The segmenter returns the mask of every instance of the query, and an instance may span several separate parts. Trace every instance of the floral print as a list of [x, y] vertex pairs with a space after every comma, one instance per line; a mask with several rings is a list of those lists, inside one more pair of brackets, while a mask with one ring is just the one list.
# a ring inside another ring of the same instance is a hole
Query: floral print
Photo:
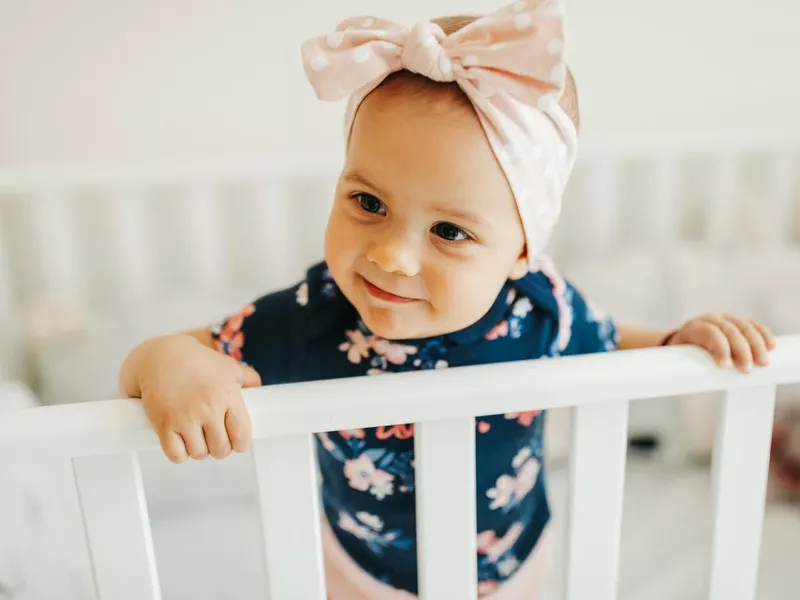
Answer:
[[393, 493], [393, 484], [394, 476], [381, 470], [375, 468], [373, 461], [365, 453], [357, 458], [359, 459], [346, 461], [344, 467], [344, 473], [348, 480], [351, 487], [361, 491], [368, 491], [380, 501]]
[[535, 410], [531, 411], [527, 411], [515, 413], [509, 413], [504, 416], [508, 420], [515, 420], [524, 427], [530, 427], [532, 424], [536, 416], [537, 416], [542, 412], [539, 410]]
[[303, 282], [298, 288], [296, 292], [296, 301], [298, 305], [305, 307], [308, 303], [308, 296], [309, 290], [307, 282]]
[[489, 505], [490, 510], [502, 509], [506, 512], [524, 500], [534, 487], [537, 481], [540, 469], [540, 463], [532, 454], [530, 448], [522, 448], [512, 460], [512, 466], [516, 475], [503, 474], [496, 481], [496, 485], [487, 491], [486, 495], [491, 501]]
[[216, 349], [240, 362], [243, 361], [242, 349], [245, 342], [245, 337], [241, 330], [246, 318], [250, 317], [255, 311], [255, 305], [251, 303], [241, 309], [239, 313], [228, 319], [223, 326], [212, 329]]
[[342, 510], [339, 514], [338, 527], [342, 530], [364, 541], [369, 549], [376, 555], [381, 555], [387, 547], [411, 548], [411, 540], [403, 536], [402, 531], [396, 530], [383, 532], [384, 524], [379, 517], [362, 511], [352, 516]]
[[[550, 279], [538, 272], [506, 285], [489, 311], [478, 323], [460, 332], [416, 341], [385, 340], [373, 334], [340, 292], [325, 265], [318, 265], [297, 285], [259, 299], [211, 330], [216, 348], [256, 369], [267, 384], [368, 375], [378, 375], [525, 359], [550, 358], [558, 355], [606, 351], [615, 347], [616, 333], [613, 322], [595, 308], [589, 308], [576, 290], [559, 279], [558, 299]], [[414, 423], [323, 432], [316, 435], [318, 467], [325, 515], [339, 541], [354, 561], [376, 579], [413, 594], [417, 594]], [[478, 593], [482, 597], [492, 593], [516, 572], [532, 551], [549, 518], [542, 454], [543, 413], [538, 409], [479, 417], [475, 421], [476, 498]], [[562, 350], [559, 343], [563, 302], [571, 303], [569, 346]]]

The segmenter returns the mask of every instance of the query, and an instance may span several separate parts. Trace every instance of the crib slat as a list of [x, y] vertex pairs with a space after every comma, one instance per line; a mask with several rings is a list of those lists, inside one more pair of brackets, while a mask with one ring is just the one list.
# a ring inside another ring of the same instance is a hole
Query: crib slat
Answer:
[[153, 241], [147, 221], [145, 198], [141, 193], [135, 190], [122, 189], [114, 192], [111, 196], [108, 211], [113, 243], [113, 251], [117, 259], [115, 270], [120, 297], [128, 301], [139, 299], [152, 291], [152, 254], [151, 250]]
[[592, 254], [609, 250], [612, 247], [619, 244], [619, 224], [621, 220], [622, 199], [620, 162], [613, 158], [604, 158], [596, 161], [588, 166], [585, 192], [592, 198], [591, 202], [586, 203], [586, 213], [581, 233], [583, 250]]
[[47, 301], [54, 302], [59, 306], [71, 308], [77, 306], [81, 296], [81, 283], [80, 262], [78, 254], [78, 243], [74, 220], [76, 207], [71, 197], [60, 192], [47, 190], [34, 195], [31, 200], [31, 215], [41, 262], [40, 266], [44, 282]]
[[419, 596], [423, 600], [438, 600], [444, 598], [473, 599], [477, 597], [475, 453], [475, 422], [471, 418], [426, 422], [415, 425], [415, 453]]
[[738, 191], [739, 187], [739, 163], [735, 156], [723, 156], [718, 159], [711, 171], [711, 183], [709, 209], [707, 225], [707, 235], [708, 241], [715, 245], [725, 247], [733, 244], [737, 229], [740, 204]]
[[764, 192], [764, 201], [753, 211], [764, 211], [768, 217], [758, 220], [764, 222], [765, 228], [763, 242], [775, 246], [784, 246], [791, 242], [796, 186], [798, 182], [797, 165], [795, 157], [790, 154], [783, 154], [772, 157], [768, 165], [766, 183], [767, 188]]
[[222, 240], [224, 229], [221, 225], [221, 213], [216, 190], [211, 183], [197, 183], [186, 190], [182, 214], [188, 225], [184, 229], [187, 240], [187, 254], [191, 262], [189, 266], [194, 283], [204, 290], [216, 290], [223, 284], [225, 269], [224, 261], [225, 253], [225, 246]]
[[650, 189], [652, 194], [647, 211], [647, 225], [644, 229], [645, 235], [649, 235], [650, 239], [641, 241], [654, 243], [661, 248], [668, 249], [680, 235], [680, 216], [682, 211], [680, 190], [681, 178], [680, 165], [675, 158], [666, 156], [657, 160], [653, 167]]
[[253, 441], [253, 449], [262, 521], [269, 600], [325, 600], [325, 587], [320, 532], [319, 492], [316, 479], [316, 464], [312, 436], [300, 435]]
[[138, 456], [134, 453], [73, 458], [73, 467], [93, 570], [98, 600], [160, 600], [161, 596]]
[[568, 600], [613, 600], [617, 598], [623, 498], [625, 473], [629, 405], [625, 400], [606, 403], [592, 403], [574, 408], [567, 539], [566, 586]]
[[765, 501], [768, 465], [771, 442], [776, 390], [774, 386], [766, 386], [727, 391], [722, 409], [717, 433], [713, 469], [714, 492], [713, 535], [710, 580], [710, 600], [753, 599], [756, 595]]
[[270, 286], [281, 287], [292, 284], [302, 270], [294, 240], [292, 225], [303, 218], [298, 214], [294, 220], [291, 199], [291, 189], [287, 181], [270, 180], [259, 183], [253, 217], [258, 231], [254, 241], [264, 265], [264, 275]]

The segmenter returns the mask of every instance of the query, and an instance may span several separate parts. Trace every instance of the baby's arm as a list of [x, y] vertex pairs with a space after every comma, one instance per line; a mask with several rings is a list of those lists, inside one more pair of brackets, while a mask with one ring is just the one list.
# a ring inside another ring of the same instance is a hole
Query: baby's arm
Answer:
[[734, 365], [742, 372], [750, 372], [754, 365], [765, 366], [769, 361], [769, 353], [775, 346], [775, 336], [769, 328], [753, 319], [743, 318], [725, 314], [708, 314], [688, 321], [679, 328], [673, 331], [626, 325], [619, 325], [618, 330], [620, 339], [619, 346], [620, 350], [654, 347], [664, 345], [678, 345], [685, 344], [694, 345], [707, 350], [720, 366], [727, 367]]
[[148, 418], [159, 437], [163, 451], [172, 462], [184, 462], [187, 458], [202, 459], [210, 455], [216, 458], [227, 457], [232, 451], [243, 452], [247, 449], [251, 436], [251, 424], [241, 393], [241, 387], [257, 387], [262, 383], [256, 371], [217, 351], [210, 331], [205, 328], [183, 333], [152, 338], [138, 345], [127, 357], [122, 367], [119, 378], [120, 394], [127, 398], [140, 398]]

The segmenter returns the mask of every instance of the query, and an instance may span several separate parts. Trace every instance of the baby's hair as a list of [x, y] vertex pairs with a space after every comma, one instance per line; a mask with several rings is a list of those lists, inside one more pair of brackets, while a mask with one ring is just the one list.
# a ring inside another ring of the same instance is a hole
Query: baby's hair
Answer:
[[[429, 92], [433, 89], [440, 93], [435, 94], [449, 105], [453, 101], [466, 107], [471, 107], [471, 103], [467, 97], [456, 84], [435, 82], [423, 76], [407, 71], [398, 71], [386, 78], [379, 87], [385, 92], [432, 96]], [[565, 89], [559, 103], [578, 129], [580, 123], [579, 108], [576, 85], [571, 72], [567, 67], [567, 77]], [[473, 15], [458, 15], [433, 19], [432, 22], [440, 26], [446, 35], [451, 35], [475, 21], [481, 17]]]

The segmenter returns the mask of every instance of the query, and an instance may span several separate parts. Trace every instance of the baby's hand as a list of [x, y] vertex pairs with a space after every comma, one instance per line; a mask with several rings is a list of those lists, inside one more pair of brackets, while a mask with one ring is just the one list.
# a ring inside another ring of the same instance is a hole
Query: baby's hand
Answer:
[[735, 364], [738, 370], [744, 373], [749, 373], [754, 365], [765, 366], [769, 361], [769, 352], [775, 348], [775, 336], [769, 328], [755, 320], [728, 315], [710, 314], [688, 321], [668, 338], [666, 345], [691, 344], [707, 350], [721, 367], [728, 368]]
[[126, 361], [132, 363], [130, 369], [136, 373], [137, 385], [145, 412], [160, 440], [164, 453], [173, 463], [182, 463], [189, 457], [200, 461], [210, 455], [216, 458], [228, 457], [232, 451], [243, 452], [247, 450], [251, 437], [251, 423], [241, 392], [241, 387], [255, 387], [261, 384], [259, 374], [187, 335], [174, 335], [150, 340], [139, 346]]

